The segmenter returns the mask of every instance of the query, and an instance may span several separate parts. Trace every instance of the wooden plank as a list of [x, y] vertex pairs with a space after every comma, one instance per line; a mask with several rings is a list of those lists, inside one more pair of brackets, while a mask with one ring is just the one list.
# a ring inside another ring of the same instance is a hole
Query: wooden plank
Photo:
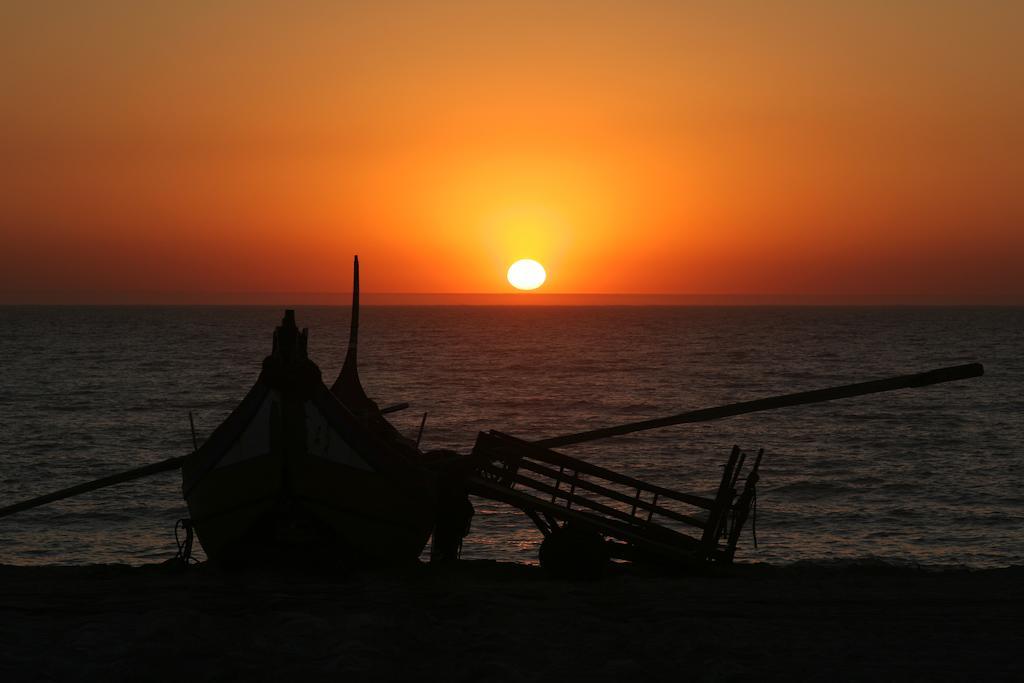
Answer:
[[[641, 522], [631, 517], [627, 513], [573, 494], [566, 491], [560, 490], [531, 478], [517, 473], [514, 477], [516, 483], [561, 499], [571, 503], [575, 503], [600, 512], [611, 517], [616, 517], [627, 522]], [[560, 509], [571, 510], [571, 507], [556, 506]], [[491, 468], [486, 469], [493, 472]]]
[[482, 443], [494, 454], [495, 458], [515, 460], [524, 457], [530, 457], [557, 466], [573, 469], [582, 474], [588, 474], [601, 477], [613, 482], [633, 488], [641, 488], [647, 492], [656, 493], [660, 496], [710, 510], [716, 501], [707, 497], [677, 491], [652, 484], [587, 462], [546, 448], [539, 448], [518, 438], [494, 430], [480, 434], [474, 453]]
[[[578, 495], [558, 489], [530, 477], [518, 473], [514, 476], [515, 482], [565, 500], [570, 503], [574, 503], [639, 526], [646, 525], [645, 521], [628, 513]], [[661, 509], [658, 513], [673, 520], [703, 529], [706, 523], [701, 520], [669, 510]], [[579, 487], [583, 488], [581, 480]], [[488, 468], [493, 472], [495, 468]]]
[[636, 528], [611, 519], [599, 517], [591, 513], [567, 509], [531, 495], [505, 487], [475, 475], [469, 475], [466, 479], [467, 485], [471, 493], [499, 500], [520, 509], [536, 509], [564, 520], [576, 523], [593, 529], [604, 535], [629, 543], [640, 549], [663, 558], [690, 567], [702, 561], [700, 543], [695, 539], [662, 527], [659, 528], [674, 535], [673, 542], [666, 542], [646, 536]]
[[541, 533], [546, 537], [550, 534], [552, 529], [548, 525], [534, 509], [524, 509], [523, 511], [527, 514]]
[[601, 477], [613, 482], [632, 488], [639, 488], [651, 493], [657, 493], [662, 496], [709, 510], [714, 504], [714, 500], [710, 498], [669, 489], [622, 474], [555, 451], [545, 449], [532, 452], [527, 456], [556, 465], [569, 467], [580, 473]]
[[732, 502], [732, 490], [730, 486], [735, 468], [740, 456], [740, 449], [735, 445], [724, 468], [718, 492], [701, 541], [710, 549], [717, 546], [719, 534], [724, 517]]
[[[561, 467], [555, 479], [555, 488], [560, 488], [562, 477], [564, 473], [564, 467]], [[551, 499], [551, 503], [555, 502], [556, 497], [553, 495]]]
[[746, 459], [746, 453], [742, 451], [740, 453], [739, 459], [734, 470], [731, 478], [730, 489], [735, 490], [744, 464]]
[[[662, 515], [669, 518], [701, 528], [705, 528], [705, 522], [699, 518], [688, 515], [641, 500], [636, 499], [588, 480], [580, 479], [576, 484], [579, 488], [603, 495], [614, 500], [634, 506], [634, 510], [638, 508]], [[528, 469], [534, 472], [551, 477], [557, 473], [555, 471], [523, 458], [519, 463], [520, 469]], [[557, 496], [552, 495], [552, 501]]]
[[734, 507], [735, 511], [735, 518], [724, 552], [726, 561], [732, 561], [741, 532], [750, 512], [752, 503], [756, 496], [756, 487], [759, 479], [758, 470], [764, 451], [763, 447], [758, 453], [751, 471], [747, 477], [743, 491], [740, 495]]

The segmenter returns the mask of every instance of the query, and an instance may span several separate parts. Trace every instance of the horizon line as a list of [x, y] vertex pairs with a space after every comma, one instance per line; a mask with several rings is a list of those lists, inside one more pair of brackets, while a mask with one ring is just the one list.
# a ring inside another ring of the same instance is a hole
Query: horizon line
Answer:
[[[1024, 302], [1020, 297], [956, 296], [945, 294], [805, 294], [783, 293], [763, 294], [741, 293], [636, 293], [496, 292], [475, 293], [429, 292], [367, 292], [362, 293], [362, 304], [370, 306], [760, 306], [1023, 306]], [[342, 306], [351, 304], [352, 291], [312, 292], [234, 292], [230, 291], [188, 292], [84, 292], [77, 296], [55, 291], [34, 293], [17, 299], [0, 294], [0, 305], [9, 306], [239, 306], [319, 305]]]

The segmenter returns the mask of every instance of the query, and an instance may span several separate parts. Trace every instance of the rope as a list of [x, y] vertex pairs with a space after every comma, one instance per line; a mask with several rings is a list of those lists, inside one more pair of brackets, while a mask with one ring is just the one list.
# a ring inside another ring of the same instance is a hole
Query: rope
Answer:
[[[198, 564], [198, 560], [192, 557], [192, 550], [194, 535], [192, 521], [186, 518], [177, 520], [174, 529], [175, 539], [177, 546], [177, 553], [176, 558], [181, 562], [182, 566], [187, 567], [194, 564]], [[179, 533], [179, 528], [185, 532], [185, 540], [181, 539]]]
[[757, 491], [755, 487], [751, 501], [751, 529], [753, 541], [755, 549], [758, 549], [758, 544], [756, 531], [757, 513]]

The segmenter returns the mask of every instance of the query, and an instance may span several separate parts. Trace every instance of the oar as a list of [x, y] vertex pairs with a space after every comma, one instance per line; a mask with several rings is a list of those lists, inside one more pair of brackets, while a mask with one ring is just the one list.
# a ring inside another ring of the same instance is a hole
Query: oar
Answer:
[[681, 424], [709, 421], [754, 412], [827, 401], [907, 388], [914, 388], [980, 376], [984, 374], [983, 366], [977, 363], [941, 368], [925, 372], [829, 388], [783, 395], [691, 411], [680, 414], [548, 438], [534, 441], [535, 445], [551, 448], [576, 444], [641, 431]]
[[178, 456], [148, 465], [122, 472], [14, 504], [0, 509], [0, 518], [19, 512], [66, 498], [114, 485], [181, 468], [187, 456]]
[[[129, 470], [98, 479], [4, 507], [0, 509], [0, 518], [63, 499], [118, 484], [143, 478], [164, 472], [180, 469], [187, 456], [179, 456], [170, 458], [156, 463]], [[382, 414], [395, 412], [409, 408], [409, 403], [402, 403], [386, 407], [378, 412]]]
[[378, 411], [380, 415], [388, 414], [401, 411], [406, 409], [410, 407], [410, 404], [407, 402], [400, 403], [389, 406], [382, 408]]

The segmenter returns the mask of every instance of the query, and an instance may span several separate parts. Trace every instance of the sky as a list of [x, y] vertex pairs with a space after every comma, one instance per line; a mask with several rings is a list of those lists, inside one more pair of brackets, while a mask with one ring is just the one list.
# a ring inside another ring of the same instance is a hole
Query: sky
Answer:
[[504, 272], [517, 258], [536, 258], [549, 276], [539, 293], [571, 302], [575, 294], [738, 296], [840, 303], [1024, 303], [1024, 2], [856, 2], [468, 1], [116, 2], [4, 2], [0, 17], [0, 302], [253, 302], [348, 291], [352, 254], [360, 254], [364, 290], [373, 294], [498, 294], [512, 292]]

